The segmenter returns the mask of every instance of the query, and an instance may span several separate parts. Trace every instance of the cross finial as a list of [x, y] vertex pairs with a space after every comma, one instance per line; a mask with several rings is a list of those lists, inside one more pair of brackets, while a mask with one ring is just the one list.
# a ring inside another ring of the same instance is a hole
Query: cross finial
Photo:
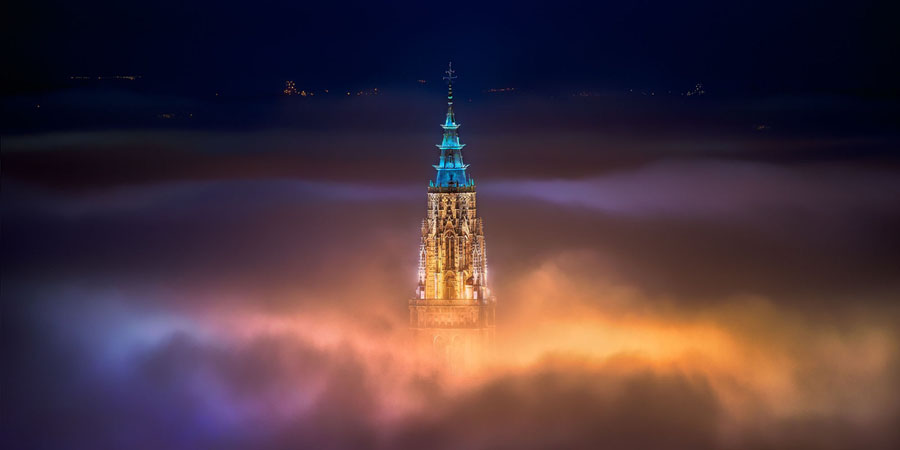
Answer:
[[448, 63], [448, 68], [445, 72], [446, 75], [442, 77], [442, 79], [447, 81], [449, 85], [453, 83], [451, 82], [458, 77], [454, 75], [456, 73], [455, 72], [452, 68], [452, 61]]
[[448, 105], [452, 105], [453, 94], [452, 91], [452, 81], [458, 77], [454, 75], [456, 73], [452, 68], [452, 62], [448, 62], [448, 69], [445, 71], [446, 75], [441, 77], [448, 82]]

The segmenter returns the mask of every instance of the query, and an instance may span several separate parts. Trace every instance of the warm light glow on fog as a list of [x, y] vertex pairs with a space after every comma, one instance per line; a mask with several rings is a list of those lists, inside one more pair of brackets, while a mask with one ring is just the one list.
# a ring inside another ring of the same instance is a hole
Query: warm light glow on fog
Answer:
[[[455, 398], [476, 398], [497, 383], [531, 383], [532, 377], [559, 376], [565, 389], [597, 389], [602, 398], [617, 398], [616, 387], [643, 378], [684, 380], [693, 389], [708, 390], [722, 408], [715, 425], [720, 443], [743, 442], [750, 431], [766, 434], [765, 428], [780, 420], [807, 420], [814, 417], [843, 417], [862, 428], [878, 426], [891, 409], [892, 382], [884, 376], [896, 354], [890, 329], [855, 322], [843, 333], [779, 308], [761, 298], [736, 298], [691, 315], [649, 306], [657, 303], [635, 289], [595, 278], [589, 281], [566, 276], [561, 270], [569, 264], [592, 264], [583, 253], [550, 261], [518, 281], [536, 289], [520, 292], [523, 306], [502, 325], [495, 359], [485, 366], [462, 373], [449, 373], [416, 356], [407, 348], [408, 334], [403, 318], [377, 305], [390, 303], [374, 293], [372, 306], [361, 306], [351, 315], [320, 306], [276, 313], [250, 308], [220, 308], [186, 311], [161, 322], [150, 315], [124, 312], [106, 319], [128, 324], [122, 330], [144, 330], [125, 353], [161, 352], [183, 339], [201, 346], [261, 358], [262, 366], [249, 366], [241, 370], [266, 372], [254, 376], [269, 380], [247, 392], [228, 387], [230, 377], [213, 364], [203, 391], [219, 414], [236, 421], [263, 420], [286, 424], [299, 415], [317, 415], [322, 403], [335, 401], [331, 377], [347, 377], [367, 387], [365, 419], [381, 426], [382, 440], [397, 439], [411, 419], [436, 415], [435, 402], [451, 406]], [[544, 309], [547, 290], [570, 298], [563, 308], [550, 314]], [[607, 312], [588, 306], [598, 302], [610, 305]], [[585, 299], [584, 292], [600, 297]]]

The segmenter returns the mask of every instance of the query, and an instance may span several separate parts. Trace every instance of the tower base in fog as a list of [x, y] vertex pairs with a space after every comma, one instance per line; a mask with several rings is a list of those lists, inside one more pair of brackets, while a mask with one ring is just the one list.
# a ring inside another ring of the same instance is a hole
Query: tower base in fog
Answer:
[[421, 360], [449, 368], [454, 371], [463, 371], [473, 369], [481, 365], [493, 351], [495, 339], [495, 303], [493, 299], [474, 300], [470, 299], [414, 299], [409, 301], [410, 327], [412, 346]]

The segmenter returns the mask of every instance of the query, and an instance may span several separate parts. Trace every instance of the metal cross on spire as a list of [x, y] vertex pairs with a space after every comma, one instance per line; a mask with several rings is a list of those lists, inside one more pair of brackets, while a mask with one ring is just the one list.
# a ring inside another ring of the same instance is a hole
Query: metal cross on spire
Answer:
[[452, 68], [452, 61], [448, 63], [448, 68], [445, 72], [446, 75], [441, 78], [448, 82], [448, 105], [452, 105], [453, 94], [452, 93], [452, 81], [458, 77], [454, 75], [456, 73]]
[[447, 81], [449, 85], [453, 83], [451, 82], [458, 77], [454, 75], [456, 73], [455, 72], [452, 68], [452, 61], [448, 63], [448, 69], [443, 73], [447, 74], [441, 78]]

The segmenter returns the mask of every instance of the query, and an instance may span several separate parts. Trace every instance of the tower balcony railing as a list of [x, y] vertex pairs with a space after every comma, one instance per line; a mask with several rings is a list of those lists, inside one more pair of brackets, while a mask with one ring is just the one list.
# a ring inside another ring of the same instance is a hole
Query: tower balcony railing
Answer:
[[428, 193], [450, 193], [471, 192], [475, 192], [477, 187], [473, 184], [468, 186], [453, 185], [449, 186], [428, 186]]
[[488, 298], [480, 299], [426, 299], [414, 298], [409, 300], [409, 305], [412, 306], [490, 306], [495, 304], [496, 302], [492, 296]]

